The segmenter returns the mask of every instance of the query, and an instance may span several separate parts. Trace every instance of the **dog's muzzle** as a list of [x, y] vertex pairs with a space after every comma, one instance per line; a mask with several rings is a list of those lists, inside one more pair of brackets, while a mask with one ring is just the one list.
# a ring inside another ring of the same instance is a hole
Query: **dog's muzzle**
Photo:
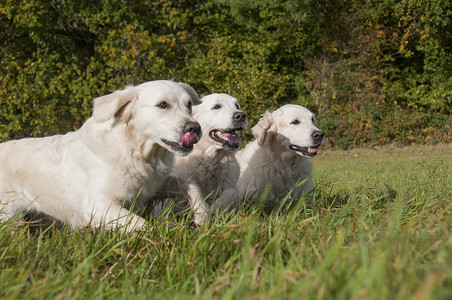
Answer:
[[170, 146], [173, 151], [184, 154], [188, 154], [193, 149], [193, 145], [198, 142], [202, 134], [201, 128], [198, 122], [187, 122], [184, 126], [183, 134], [180, 142], [175, 142], [164, 139], [162, 139], [162, 142]]
[[317, 155], [319, 146], [323, 144], [325, 136], [323, 132], [324, 131], [316, 130], [311, 135], [313, 146], [303, 147], [293, 144], [288, 147], [293, 151], [297, 152], [304, 156], [311, 157], [313, 157]]
[[247, 124], [247, 120], [245, 112], [238, 111], [233, 113], [232, 118], [234, 127], [229, 129], [214, 129], [209, 132], [209, 137], [214, 141], [222, 144], [224, 148], [233, 150], [238, 149], [241, 139], [237, 134], [236, 131], [242, 131], [246, 128]]
[[200, 138], [201, 134], [201, 128], [198, 122], [187, 122], [184, 126], [184, 133], [181, 139], [180, 145], [183, 146], [188, 147], [192, 146], [198, 142]]

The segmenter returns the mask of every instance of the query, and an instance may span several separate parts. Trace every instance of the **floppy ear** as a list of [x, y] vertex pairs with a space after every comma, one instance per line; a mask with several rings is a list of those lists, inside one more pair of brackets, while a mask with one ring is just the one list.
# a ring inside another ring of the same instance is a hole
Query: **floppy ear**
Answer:
[[96, 98], [94, 99], [93, 118], [98, 122], [104, 122], [110, 119], [114, 118], [118, 120], [126, 121], [130, 119], [130, 113], [127, 113], [126, 110], [127, 106], [136, 98], [137, 94], [134, 90], [130, 88], [126, 88], [125, 90], [119, 90], [107, 95]]
[[274, 121], [272, 115], [269, 111], [266, 111], [261, 117], [261, 118], [256, 125], [252, 128], [252, 132], [256, 139], [259, 146], [264, 146], [264, 144], [269, 142], [274, 138], [275, 134], [275, 133], [270, 131], [270, 129], [274, 123]]
[[197, 93], [194, 89], [194, 88], [189, 85], [189, 84], [181, 82], [178, 82], [179, 85], [184, 88], [184, 89], [190, 96], [193, 102], [193, 105], [197, 105], [201, 103], [200, 99]]

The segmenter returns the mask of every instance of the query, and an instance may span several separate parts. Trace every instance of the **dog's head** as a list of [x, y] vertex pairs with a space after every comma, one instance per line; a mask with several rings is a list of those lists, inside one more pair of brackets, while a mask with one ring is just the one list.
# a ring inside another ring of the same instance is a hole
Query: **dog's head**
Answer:
[[204, 136], [204, 140], [208, 138], [209, 144], [213, 145], [217, 148], [221, 148], [233, 150], [237, 149], [241, 140], [236, 132], [244, 130], [247, 125], [247, 121], [246, 114], [241, 110], [237, 99], [227, 94], [211, 94], [201, 99], [201, 104], [193, 107], [193, 116], [200, 124], [204, 131], [208, 136]]
[[314, 114], [304, 107], [297, 105], [288, 104], [283, 106], [272, 113], [268, 111], [264, 114], [256, 125], [252, 129], [253, 134], [256, 138], [258, 145], [262, 147], [280, 147], [285, 151], [290, 151], [302, 156], [311, 157], [317, 156], [318, 148], [324, 141], [325, 137], [323, 132], [314, 125]]
[[170, 81], [159, 80], [147, 82], [136, 86], [129, 87], [95, 99], [94, 104], [93, 117], [96, 122], [111, 122], [112, 126], [120, 124], [126, 124], [129, 132], [133, 132], [134, 139], [154, 142], [171, 151], [183, 155], [187, 154], [193, 149], [193, 145], [198, 142], [201, 136], [201, 128], [198, 122], [191, 116], [193, 102], [200, 102], [197, 94], [189, 85]]

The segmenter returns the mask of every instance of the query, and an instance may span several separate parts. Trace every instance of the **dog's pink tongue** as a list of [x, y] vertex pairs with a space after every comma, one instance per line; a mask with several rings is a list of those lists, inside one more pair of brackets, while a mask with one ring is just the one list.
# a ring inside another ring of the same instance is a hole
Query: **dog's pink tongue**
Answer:
[[236, 134], [226, 133], [222, 133], [222, 136], [226, 138], [228, 139], [226, 140], [228, 140], [230, 144], [239, 144], [241, 142], [241, 138]]
[[182, 139], [180, 143], [181, 146], [189, 147], [195, 144], [199, 141], [199, 136], [194, 132], [186, 132], [182, 137]]
[[318, 152], [318, 148], [316, 147], [308, 147], [308, 152], [311, 153], [317, 153]]

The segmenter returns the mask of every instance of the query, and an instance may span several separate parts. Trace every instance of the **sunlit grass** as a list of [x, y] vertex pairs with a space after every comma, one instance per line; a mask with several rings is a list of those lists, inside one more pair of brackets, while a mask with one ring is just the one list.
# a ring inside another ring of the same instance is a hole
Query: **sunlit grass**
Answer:
[[129, 299], [159, 298], [174, 299], [438, 299], [450, 299], [452, 295], [452, 269], [451, 194], [452, 146], [439, 145], [434, 147], [386, 148], [377, 150], [327, 151], [314, 159], [316, 191], [314, 199], [277, 207], [271, 212], [260, 206], [246, 206], [224, 218], [212, 220], [209, 224], [199, 228], [193, 225], [191, 218], [185, 216], [171, 220], [165, 217], [150, 221], [148, 230], [131, 234], [99, 229], [70, 230], [66, 227], [52, 227], [36, 235], [22, 223], [7, 222], [0, 225], [0, 299], [58, 299], [77, 298], [90, 299], [123, 297]]

